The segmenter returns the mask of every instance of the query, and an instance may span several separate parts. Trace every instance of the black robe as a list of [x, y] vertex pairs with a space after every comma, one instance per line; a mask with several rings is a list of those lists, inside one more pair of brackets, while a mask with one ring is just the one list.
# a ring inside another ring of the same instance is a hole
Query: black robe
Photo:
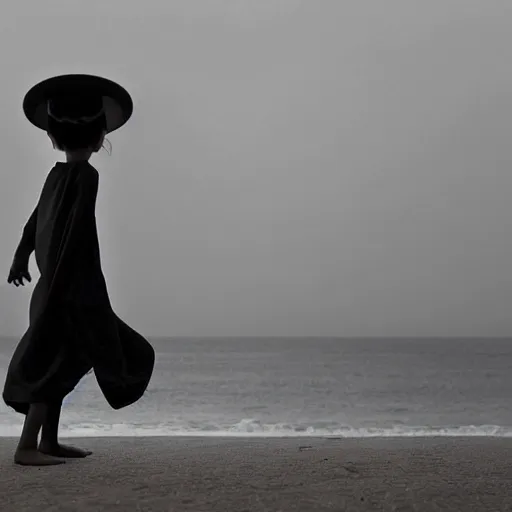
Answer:
[[30, 325], [16, 348], [9, 366], [3, 393], [4, 402], [19, 413], [26, 414], [30, 403], [60, 401], [74, 389], [83, 376], [93, 369], [102, 393], [112, 408], [119, 409], [134, 403], [144, 394], [152, 375], [155, 359], [154, 350], [147, 340], [116, 316], [111, 306], [101, 266], [95, 212], [99, 176], [97, 171], [87, 162], [67, 163], [57, 162], [48, 175], [42, 190], [39, 201], [24, 229], [21, 246], [29, 254], [34, 250], [40, 277], [34, 289], [30, 304]]

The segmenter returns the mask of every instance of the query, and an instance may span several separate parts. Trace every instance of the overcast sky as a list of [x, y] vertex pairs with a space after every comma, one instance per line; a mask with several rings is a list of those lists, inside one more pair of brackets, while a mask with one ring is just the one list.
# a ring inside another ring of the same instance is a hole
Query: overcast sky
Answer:
[[[99, 152], [90, 161], [101, 172], [97, 212], [103, 267], [115, 311], [128, 324], [148, 336], [512, 336], [512, 3], [508, 0], [367, 0], [113, 0], [89, 3], [75, 0], [5, 0], [0, 20], [1, 110], [0, 266], [6, 278], [23, 227], [36, 202], [46, 175], [56, 161], [65, 161], [65, 155], [54, 150], [47, 136], [26, 121], [21, 108], [24, 95], [34, 83], [60, 73], [96, 73], [121, 83], [134, 97], [134, 115], [127, 125], [109, 136], [114, 153]], [[34, 284], [20, 290], [3, 283], [0, 287], [0, 336], [21, 336], [28, 325], [28, 305]], [[33, 256], [30, 265], [34, 279], [39, 276]]]

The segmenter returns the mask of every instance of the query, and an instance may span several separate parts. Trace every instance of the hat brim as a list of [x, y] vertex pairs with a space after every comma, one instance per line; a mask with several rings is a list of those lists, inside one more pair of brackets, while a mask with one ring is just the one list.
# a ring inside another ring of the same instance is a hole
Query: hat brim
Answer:
[[106, 127], [107, 133], [111, 133], [125, 124], [133, 113], [133, 102], [128, 92], [120, 85], [110, 80], [98, 76], [81, 74], [69, 74], [49, 78], [33, 86], [25, 96], [23, 103], [23, 110], [29, 121], [37, 127], [43, 130], [48, 131], [48, 122], [47, 101], [60, 95], [85, 94], [98, 95], [102, 97], [106, 119]]

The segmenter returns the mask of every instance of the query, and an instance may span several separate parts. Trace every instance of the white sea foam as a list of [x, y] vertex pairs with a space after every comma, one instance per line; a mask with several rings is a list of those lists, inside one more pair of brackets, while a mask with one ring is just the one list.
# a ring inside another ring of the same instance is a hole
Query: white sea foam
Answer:
[[[120, 424], [108, 424], [82, 423], [62, 425], [61, 434], [64, 437], [148, 436], [180, 436], [223, 437], [330, 437], [353, 438], [386, 437], [459, 437], [463, 436], [480, 437], [512, 437], [512, 428], [495, 425], [473, 425], [446, 427], [424, 426], [397, 426], [389, 428], [360, 428], [345, 426], [330, 429], [311, 426], [307, 427], [287, 424], [266, 424], [252, 419], [244, 419], [238, 423], [228, 426], [206, 425], [202, 428], [191, 428], [184, 425], [177, 425], [161, 424], [144, 426], [124, 423]], [[4, 423], [0, 428], [0, 437], [13, 436], [19, 436], [21, 431], [21, 424], [10, 425]]]

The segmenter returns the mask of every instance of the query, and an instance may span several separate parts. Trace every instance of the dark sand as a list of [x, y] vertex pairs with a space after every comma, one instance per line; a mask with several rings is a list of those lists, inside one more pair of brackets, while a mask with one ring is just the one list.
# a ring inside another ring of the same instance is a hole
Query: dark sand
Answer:
[[68, 443], [92, 449], [95, 453], [86, 459], [72, 460], [60, 466], [40, 468], [15, 466], [12, 457], [17, 439], [0, 437], [0, 511], [95, 511], [152, 511], [237, 512], [260, 511], [285, 512], [344, 511], [455, 511], [472, 512], [512, 511], [512, 438], [396, 438], [361, 439], [284, 438], [278, 439], [148, 437], [128, 438], [69, 438]]

